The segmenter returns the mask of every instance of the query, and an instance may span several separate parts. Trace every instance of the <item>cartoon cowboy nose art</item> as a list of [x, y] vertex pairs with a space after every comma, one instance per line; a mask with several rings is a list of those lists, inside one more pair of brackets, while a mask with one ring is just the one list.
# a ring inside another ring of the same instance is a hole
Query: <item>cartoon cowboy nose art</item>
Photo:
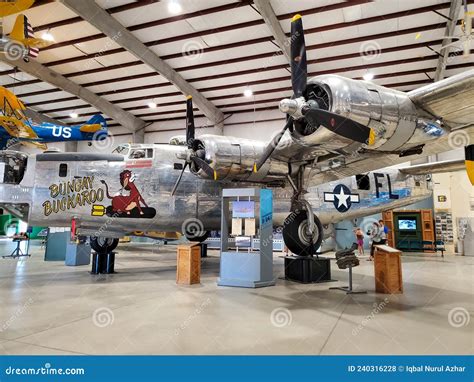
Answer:
[[[127, 218], [153, 218], [156, 214], [156, 210], [148, 206], [137, 187], [135, 183], [135, 177], [130, 170], [125, 170], [120, 173], [120, 183], [122, 187], [118, 194], [118, 195], [111, 196], [109, 192], [109, 188], [106, 182], [103, 180], [100, 181], [105, 185], [107, 199], [108, 198], [112, 200], [112, 205], [106, 208], [106, 215]], [[125, 195], [127, 191], [129, 195]]]

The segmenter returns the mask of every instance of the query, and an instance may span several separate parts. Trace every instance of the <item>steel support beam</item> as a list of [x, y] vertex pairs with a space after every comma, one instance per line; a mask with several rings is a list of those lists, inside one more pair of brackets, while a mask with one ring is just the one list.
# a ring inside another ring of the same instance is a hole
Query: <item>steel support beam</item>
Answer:
[[94, 0], [85, 0], [81, 1], [73, 0], [61, 0], [62, 3], [111, 39], [134, 55], [140, 60], [155, 70], [174, 85], [185, 95], [191, 95], [193, 98], [193, 102], [204, 114], [214, 126], [218, 132], [222, 132], [224, 116], [222, 112], [211, 102], [190, 84], [168, 64], [138, 39], [119, 22], [102, 8]]
[[[459, 15], [462, 3], [462, 0], [451, 0], [451, 3], [449, 13], [449, 20], [446, 26], [445, 37], [442, 43], [442, 48], [451, 43], [456, 28]], [[441, 50], [437, 65], [437, 67], [434, 80], [437, 81], [442, 80], [444, 77], [446, 67], [451, 49], [451, 45]]]
[[253, 0], [254, 3], [262, 17], [264, 21], [282, 52], [285, 56], [289, 64], [291, 64], [290, 44], [288, 39], [282, 28], [280, 23], [271, 5], [270, 0]]
[[[77, 84], [58, 73], [46, 67], [35, 60], [31, 60], [27, 63], [21, 59], [17, 60], [11, 60], [2, 55], [0, 59], [9, 65], [17, 68], [26, 73], [63, 90], [80, 98], [106, 115], [113, 119], [132, 132], [133, 135], [139, 137], [136, 132], [144, 127], [146, 122], [140, 119], [89, 90]], [[136, 143], [144, 143], [137, 140]]]

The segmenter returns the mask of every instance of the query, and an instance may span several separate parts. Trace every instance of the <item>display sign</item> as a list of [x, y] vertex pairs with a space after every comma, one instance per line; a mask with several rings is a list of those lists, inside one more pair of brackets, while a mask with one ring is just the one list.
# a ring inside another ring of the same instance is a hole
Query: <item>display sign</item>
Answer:
[[447, 197], [444, 195], [438, 195], [438, 202], [443, 203], [447, 202]]
[[233, 236], [237, 236], [242, 234], [242, 219], [238, 218], [234, 218], [233, 220], [232, 218], [232, 226], [231, 235]]
[[248, 218], [247, 220], [246, 218], [244, 222], [245, 226], [245, 235], [248, 236], [255, 236], [256, 234], [256, 220], [253, 218]]
[[235, 246], [239, 248], [247, 248], [251, 247], [251, 237], [249, 236], [239, 236], [235, 237]]
[[235, 218], [254, 218], [255, 216], [255, 202], [253, 201], [234, 201], [232, 205], [232, 217]]

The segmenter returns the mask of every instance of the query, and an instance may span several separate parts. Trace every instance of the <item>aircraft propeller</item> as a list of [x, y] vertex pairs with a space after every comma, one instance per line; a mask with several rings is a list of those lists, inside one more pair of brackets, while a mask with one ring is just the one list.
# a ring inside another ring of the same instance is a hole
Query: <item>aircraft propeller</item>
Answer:
[[187, 166], [193, 166], [195, 171], [202, 169], [206, 175], [216, 180], [217, 176], [215, 171], [205, 160], [205, 149], [195, 141], [195, 129], [193, 108], [192, 97], [188, 95], [186, 103], [187, 108], [186, 115], [186, 142], [188, 149], [185, 160], [185, 163], [179, 176], [172, 190], [171, 195], [174, 195], [179, 185]]
[[374, 144], [375, 136], [373, 130], [368, 127], [357, 122], [339, 115], [320, 108], [317, 102], [313, 100], [307, 101], [303, 98], [307, 82], [307, 60], [303, 26], [301, 16], [298, 14], [291, 19], [291, 75], [292, 89], [294, 94], [292, 98], [283, 100], [280, 104], [280, 110], [288, 114], [287, 122], [284, 127], [266, 147], [261, 157], [254, 165], [254, 172], [258, 171], [268, 159], [276, 148], [287, 129], [292, 129], [294, 118], [300, 117], [305, 119], [310, 125], [317, 126], [323, 126], [334, 133], [357, 142], [364, 143], [370, 145]]

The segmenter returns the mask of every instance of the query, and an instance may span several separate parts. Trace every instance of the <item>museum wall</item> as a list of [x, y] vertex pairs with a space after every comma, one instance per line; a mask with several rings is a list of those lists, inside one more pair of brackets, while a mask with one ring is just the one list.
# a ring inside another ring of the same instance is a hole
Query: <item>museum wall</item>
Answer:
[[474, 188], [470, 183], [466, 172], [461, 171], [450, 173], [433, 175], [434, 187], [434, 202], [435, 214], [447, 212], [452, 214], [453, 243], [448, 245], [449, 251], [454, 251], [457, 242], [458, 234], [458, 219], [463, 218], [474, 218]]
[[[368, 229], [374, 221], [378, 221], [382, 218], [382, 214], [380, 213], [351, 221], [343, 221], [336, 224], [336, 241], [337, 249], [340, 249], [350, 247], [355, 241], [353, 229], [360, 226], [366, 234]], [[424, 200], [396, 210], [396, 211], [430, 209], [433, 209], [433, 198], [431, 197]], [[369, 239], [367, 236], [364, 241], [364, 248], [369, 250]]]

